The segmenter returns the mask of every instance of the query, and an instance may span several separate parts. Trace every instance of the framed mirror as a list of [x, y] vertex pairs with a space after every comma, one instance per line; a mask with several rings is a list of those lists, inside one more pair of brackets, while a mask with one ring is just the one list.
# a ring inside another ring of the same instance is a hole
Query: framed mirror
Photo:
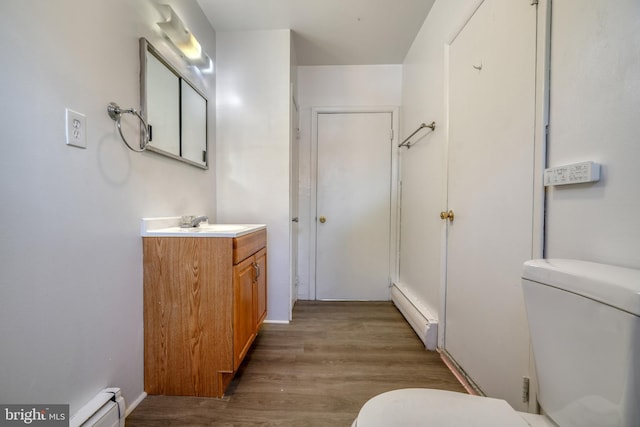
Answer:
[[144, 38], [140, 38], [140, 101], [142, 114], [148, 125], [150, 138], [147, 150], [173, 158], [204, 169], [208, 169], [207, 118], [208, 101], [204, 94], [193, 85], [174, 67]]

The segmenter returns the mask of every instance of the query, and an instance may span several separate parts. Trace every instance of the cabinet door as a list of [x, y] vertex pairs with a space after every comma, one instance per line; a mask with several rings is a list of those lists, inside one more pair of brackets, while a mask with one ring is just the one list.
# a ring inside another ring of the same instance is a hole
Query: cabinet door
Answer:
[[234, 309], [234, 330], [233, 334], [234, 338], [234, 371], [237, 370], [240, 364], [247, 352], [255, 336], [255, 329], [256, 322], [254, 314], [254, 309], [253, 292], [255, 272], [254, 264], [254, 258], [251, 257], [234, 266], [234, 301], [233, 305]]
[[255, 256], [255, 262], [257, 266], [257, 273], [255, 294], [256, 296], [256, 305], [255, 309], [256, 313], [256, 332], [266, 317], [267, 311], [267, 254], [266, 249], [261, 249]]

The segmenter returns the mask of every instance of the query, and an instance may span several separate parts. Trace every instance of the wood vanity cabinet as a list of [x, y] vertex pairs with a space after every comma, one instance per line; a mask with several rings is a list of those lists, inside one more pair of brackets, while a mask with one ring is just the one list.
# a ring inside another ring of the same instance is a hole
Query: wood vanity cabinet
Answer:
[[267, 267], [266, 230], [262, 229], [239, 237], [143, 237], [144, 279], [144, 375], [145, 391], [150, 394], [222, 397], [255, 338], [266, 316], [267, 292]]

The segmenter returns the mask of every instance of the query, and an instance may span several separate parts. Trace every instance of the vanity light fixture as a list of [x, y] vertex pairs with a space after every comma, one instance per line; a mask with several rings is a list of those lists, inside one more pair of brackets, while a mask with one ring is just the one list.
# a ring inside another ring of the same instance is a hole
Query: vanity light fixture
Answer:
[[212, 67], [212, 60], [207, 54], [203, 52], [200, 44], [193, 34], [187, 29], [181, 19], [169, 5], [163, 5], [169, 12], [169, 17], [166, 21], [156, 23], [173, 45], [180, 51], [190, 65], [200, 68], [207, 69]]

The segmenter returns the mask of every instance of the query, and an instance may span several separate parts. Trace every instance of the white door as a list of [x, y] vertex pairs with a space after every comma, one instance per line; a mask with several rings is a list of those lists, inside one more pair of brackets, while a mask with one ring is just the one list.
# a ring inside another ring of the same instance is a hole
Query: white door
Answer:
[[523, 377], [529, 374], [529, 339], [520, 280], [522, 263], [532, 256], [532, 227], [534, 144], [536, 9], [529, 0], [485, 0], [450, 46], [448, 209], [456, 214], [448, 227], [444, 348], [472, 379], [487, 395], [505, 399], [518, 410], [527, 410], [521, 398]]
[[361, 300], [388, 300], [390, 263], [391, 179], [391, 143], [392, 113], [318, 113], [317, 118], [316, 266], [316, 299]]

